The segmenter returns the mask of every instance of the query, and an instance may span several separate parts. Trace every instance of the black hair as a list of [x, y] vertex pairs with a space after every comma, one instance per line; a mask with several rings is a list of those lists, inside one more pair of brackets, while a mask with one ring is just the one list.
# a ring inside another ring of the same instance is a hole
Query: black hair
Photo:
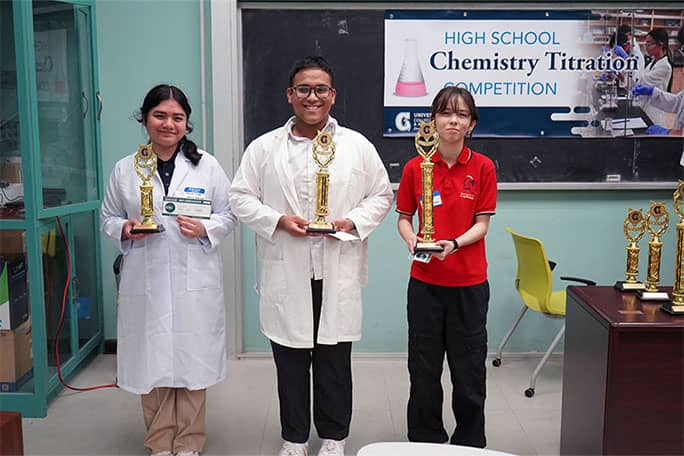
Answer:
[[658, 45], [662, 48], [666, 56], [670, 59], [671, 57], [671, 52], [669, 48], [669, 37], [668, 33], [665, 29], [661, 28], [654, 28], [646, 34], [651, 37], [656, 43]]
[[181, 107], [185, 113], [187, 123], [186, 134], [179, 142], [176, 151], [181, 150], [185, 157], [189, 159], [194, 166], [198, 164], [202, 156], [198, 151], [197, 145], [191, 140], [187, 138], [187, 134], [191, 133], [193, 129], [190, 119], [192, 109], [186, 96], [181, 89], [175, 86], [167, 84], [160, 84], [150, 89], [144, 98], [142, 105], [135, 116], [136, 120], [143, 125], [150, 111], [164, 101], [169, 100], [175, 100]]
[[[671, 50], [669, 46], [669, 36], [667, 30], [660, 28], [654, 28], [646, 34], [651, 37], [655, 41], [656, 45], [660, 46], [664, 52], [665, 56], [670, 64], [672, 63], [672, 54]], [[672, 72], [667, 86], [668, 93], [671, 89], [673, 78]]]
[[302, 59], [296, 61], [290, 70], [288, 82], [288, 87], [292, 87], [293, 81], [296, 74], [302, 70], [314, 68], [319, 69], [325, 72], [329, 75], [331, 82], [331, 86], [334, 86], [334, 76], [332, 68], [328, 62], [322, 56], [307, 56]]
[[[468, 90], [464, 88], [456, 86], [449, 86], [441, 89], [434, 98], [431, 109], [431, 118], [434, 119], [437, 114], [445, 111], [453, 105], [458, 98], [462, 99], [467, 106], [470, 112], [471, 121], [477, 122], [479, 118], [474, 98]], [[468, 135], [472, 137], [472, 131], [471, 129]]]
[[679, 30], [677, 35], [677, 39], [680, 45], [680, 46], [684, 46], [684, 26], [681, 26]]

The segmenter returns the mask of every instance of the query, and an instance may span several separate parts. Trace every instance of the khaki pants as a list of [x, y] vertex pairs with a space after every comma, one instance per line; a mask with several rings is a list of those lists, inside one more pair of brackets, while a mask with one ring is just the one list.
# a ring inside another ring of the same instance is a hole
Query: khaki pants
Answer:
[[192, 391], [185, 388], [177, 388], [162, 387], [153, 389], [150, 393], [141, 395], [144, 420], [147, 431], [144, 444], [152, 453], [167, 451], [174, 453], [182, 451], [202, 451], [206, 440], [205, 418], [206, 402], [206, 389]]

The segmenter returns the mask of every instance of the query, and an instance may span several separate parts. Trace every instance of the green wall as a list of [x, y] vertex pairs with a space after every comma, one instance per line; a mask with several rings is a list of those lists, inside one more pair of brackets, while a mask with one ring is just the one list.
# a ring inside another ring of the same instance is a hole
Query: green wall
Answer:
[[[521, 304], [514, 290], [515, 261], [512, 242], [504, 227], [510, 226], [521, 233], [541, 238], [544, 242], [550, 259], [559, 262], [554, 275], [558, 288], [565, 286], [558, 278], [562, 275], [575, 275], [591, 278], [605, 285], [624, 278], [626, 242], [622, 232], [622, 222], [629, 207], [647, 208], [651, 199], [667, 201], [671, 209], [671, 191], [501, 191], [496, 215], [493, 219], [488, 237], [489, 273], [492, 291], [488, 324], [490, 349], [494, 350], [517, 313]], [[192, 104], [195, 127], [194, 139], [201, 144], [200, 93], [200, 49], [199, 4], [198, 0], [138, 1], [97, 0], [97, 25], [101, 91], [104, 99], [102, 126], [103, 166], [106, 177], [118, 159], [134, 151], [137, 144], [146, 139], [142, 129], [131, 117], [147, 90], [158, 82], [172, 82], [184, 89]], [[409, 264], [405, 248], [396, 231], [396, 215], [392, 212], [371, 238], [369, 284], [364, 293], [364, 339], [355, 345], [355, 350], [370, 352], [402, 352], [406, 347], [405, 293]], [[246, 351], [269, 351], [267, 342], [259, 331], [256, 295], [253, 289], [253, 233], [243, 228], [244, 347]], [[544, 350], [561, 324], [537, 314], [527, 315], [506, 350], [523, 352]], [[103, 274], [105, 313], [105, 339], [116, 338], [116, 292], [111, 267], [115, 252], [108, 239], [103, 239]], [[661, 273], [663, 283], [672, 284], [674, 264], [674, 227], [665, 235]], [[645, 270], [647, 245], [642, 240], [641, 271]]]
[[[102, 132], [103, 170], [105, 176], [105, 185], [115, 163], [121, 158], [136, 151], [137, 145], [147, 140], [144, 130], [133, 118], [134, 112], [140, 107], [144, 96], [150, 88], [159, 83], [169, 83], [179, 86], [187, 95], [193, 108], [191, 117], [195, 130], [191, 137], [202, 148], [201, 140], [200, 63], [199, 4], [197, 0], [144, 1], [114, 0], [98, 0], [96, 4], [99, 69], [99, 82], [104, 104], [101, 125]], [[109, 239], [103, 237], [102, 242], [105, 339], [116, 338], [116, 289], [112, 268], [116, 252]]]
[[[523, 304], [514, 289], [516, 265], [512, 239], [505, 229], [508, 225], [520, 233], [541, 239], [544, 243], [549, 259], [558, 263], [553, 273], [555, 288], [560, 289], [571, 283], [560, 281], [559, 276], [573, 276], [589, 278], [601, 284], [612, 284], [617, 280], [623, 280], [626, 260], [626, 241], [623, 234], [622, 223], [630, 207], [648, 209], [651, 200], [668, 201], [668, 210], [672, 213], [672, 192], [664, 191], [499, 191], [497, 213], [492, 219], [487, 237], [487, 251], [491, 297], [488, 318], [489, 349], [494, 352]], [[369, 283], [364, 292], [363, 339], [354, 346], [356, 351], [371, 352], [400, 352], [406, 350], [407, 335], [405, 294], [409, 267], [408, 253], [396, 230], [396, 213], [392, 212], [371, 236], [369, 252]], [[243, 228], [245, 315], [245, 351], [268, 351], [267, 339], [253, 328], [258, 328], [257, 297], [252, 286], [254, 278], [253, 253], [254, 235]], [[518, 352], [545, 351], [562, 324], [560, 320], [551, 320], [537, 313], [529, 311], [506, 346], [506, 351]], [[675, 234], [673, 225], [663, 238], [661, 283], [673, 283]], [[641, 242], [640, 277], [645, 277], [648, 233]]]

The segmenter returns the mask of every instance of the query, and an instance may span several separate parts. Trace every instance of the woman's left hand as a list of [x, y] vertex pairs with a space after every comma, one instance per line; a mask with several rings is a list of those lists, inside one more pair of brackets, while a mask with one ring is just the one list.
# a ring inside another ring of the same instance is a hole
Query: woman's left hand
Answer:
[[201, 220], [189, 217], [179, 215], [176, 219], [178, 223], [180, 231], [185, 237], [190, 238], [203, 237], [207, 237], [206, 229], [204, 225]]
[[431, 254], [440, 260], [444, 260], [448, 256], [454, 251], [454, 243], [450, 240], [438, 240], [436, 243], [440, 245], [445, 249], [441, 252], [435, 252]]

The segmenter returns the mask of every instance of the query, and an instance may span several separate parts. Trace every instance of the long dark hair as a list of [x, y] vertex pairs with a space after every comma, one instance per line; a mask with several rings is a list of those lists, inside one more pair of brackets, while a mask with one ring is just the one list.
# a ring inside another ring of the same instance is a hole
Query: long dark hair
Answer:
[[185, 157], [189, 159], [194, 166], [198, 164], [202, 156], [198, 151], [197, 145], [186, 136], [194, 130], [190, 120], [192, 109], [186, 96], [181, 89], [175, 86], [167, 84], [160, 84], [149, 90], [144, 99], [141, 107], [135, 116], [136, 120], [142, 124], [151, 110], [157, 106], [162, 102], [168, 100], [175, 100], [181, 107], [186, 115], [187, 126], [186, 133], [179, 142], [176, 151], [181, 150]]
[[[655, 42], [657, 46], [661, 47], [670, 65], [672, 65], [672, 54], [671, 50], [669, 46], [669, 36], [667, 30], [660, 28], [654, 28], [646, 34], [651, 37]], [[667, 85], [667, 91], [670, 93], [673, 79], [673, 71]]]

